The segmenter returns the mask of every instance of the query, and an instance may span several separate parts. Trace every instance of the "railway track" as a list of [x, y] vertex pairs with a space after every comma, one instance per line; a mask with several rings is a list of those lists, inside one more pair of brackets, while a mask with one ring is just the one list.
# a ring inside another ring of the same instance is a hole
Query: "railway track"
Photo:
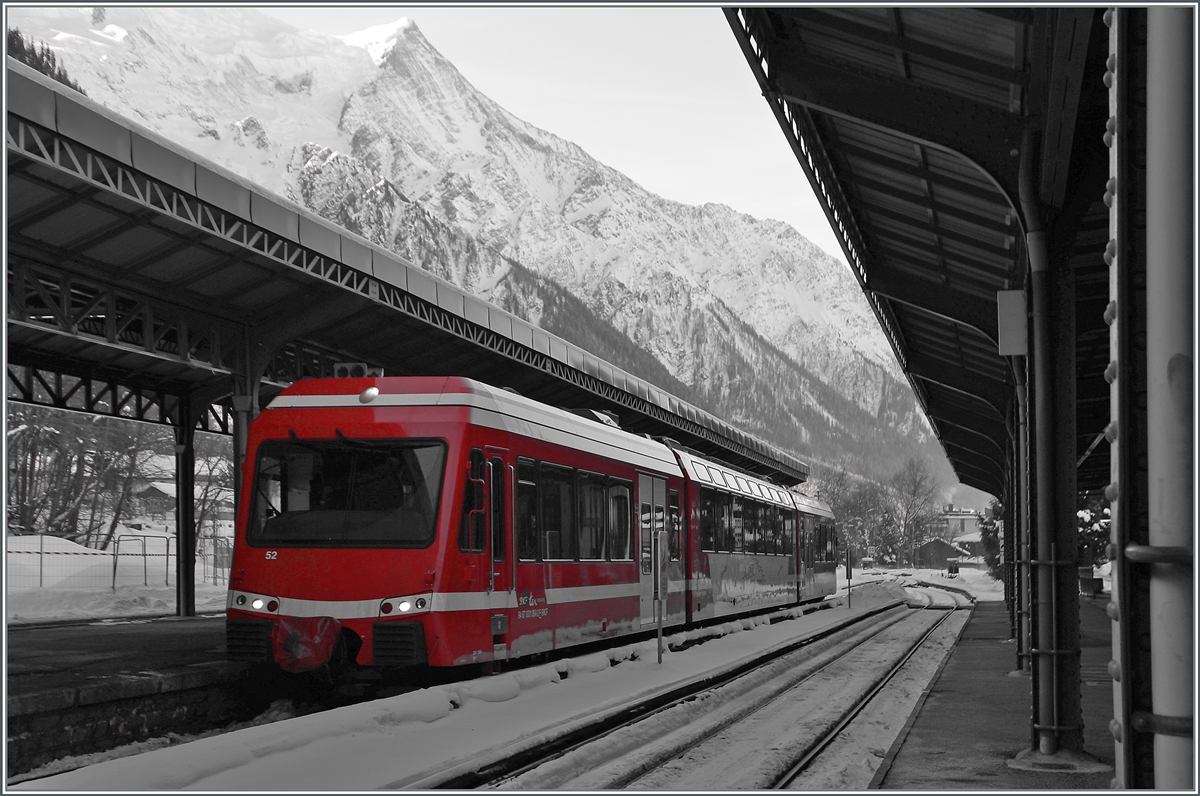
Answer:
[[[909, 649], [882, 674], [866, 692], [859, 696], [844, 711], [834, 726], [817, 738], [808, 750], [772, 784], [772, 789], [807, 790], [822, 787], [819, 783], [833, 780], [843, 787], [847, 786], [845, 772], [838, 771], [838, 761], [822, 766], [825, 753], [839, 743], [853, 747], [857, 745], [853, 736], [860, 732], [869, 736], [876, 735], [871, 725], [877, 726], [890, 705], [878, 705], [879, 701], [887, 703], [883, 692], [907, 670], [915, 657], [919, 655], [941, 659], [945, 651], [930, 643], [935, 636], [942, 633], [950, 643], [964, 623], [950, 623], [951, 611], [961, 606], [956, 599], [953, 603], [915, 642]], [[929, 608], [946, 609], [947, 603], [932, 599]], [[893, 718], [899, 723], [909, 712], [905, 710]], [[870, 721], [863, 720], [867, 714], [870, 707]], [[854, 787], [864, 787], [869, 781]]]
[[547, 741], [527, 743], [527, 748], [505, 751], [488, 764], [450, 776], [432, 776], [420, 782], [404, 783], [407, 787], [577, 789], [625, 788], [658, 789], [765, 788], [795, 777], [799, 759], [823, 744], [822, 737], [844, 723], [845, 716], [881, 688], [885, 676], [951, 611], [915, 611], [894, 604], [774, 655], [771, 660], [750, 662], [719, 677], [682, 685], [652, 701], [616, 712]]

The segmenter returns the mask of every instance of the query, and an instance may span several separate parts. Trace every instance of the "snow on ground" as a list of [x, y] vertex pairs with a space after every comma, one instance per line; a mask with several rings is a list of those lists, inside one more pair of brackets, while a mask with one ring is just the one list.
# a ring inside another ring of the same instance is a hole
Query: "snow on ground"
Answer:
[[[174, 586], [119, 586], [115, 589], [8, 589], [5, 596], [5, 616], [9, 625], [54, 621], [89, 620], [172, 615], [176, 613], [176, 590]], [[197, 614], [223, 613], [226, 607], [227, 587], [223, 585], [197, 584], [195, 589]]]
[[[1003, 582], [994, 579], [984, 570], [961, 568], [957, 576], [949, 577], [945, 570], [929, 569], [889, 569], [869, 568], [867, 569], [853, 569], [851, 583], [853, 587], [852, 602], [865, 587], [860, 584], [883, 580], [898, 579], [910, 585], [922, 583], [945, 587], [952, 590], [965, 591], [978, 601], [1002, 601], [1004, 597]], [[838, 569], [838, 592], [844, 591], [847, 585], [844, 567]]]
[[[88, 548], [65, 539], [47, 535], [5, 536], [5, 617], [8, 624], [171, 615], [176, 613], [175, 565], [176, 557], [169, 531], [142, 529], [135, 531], [118, 524], [119, 554]], [[202, 560], [197, 562], [196, 608], [199, 613], [223, 612], [225, 608], [227, 589], [224, 571], [215, 572]], [[218, 585], [203, 581], [216, 578]]]
[[[463, 683], [443, 685], [364, 703], [192, 740], [138, 754], [148, 745], [109, 752], [109, 759], [71, 771], [20, 783], [18, 789], [137, 791], [163, 789], [317, 791], [420, 786], [423, 778], [452, 764], [474, 767], [490, 749], [510, 743], [536, 744], [548, 734], [558, 734], [590, 716], [668, 686], [724, 667], [801, 636], [808, 635], [866, 609], [904, 596], [904, 584], [880, 582], [854, 589], [852, 610], [839, 606], [769, 625], [765, 618], [730, 621], [720, 627], [724, 635], [684, 650], [665, 653], [659, 666], [654, 641]], [[986, 594], [995, 592], [988, 577], [950, 580]], [[31, 776], [73, 765], [66, 759]], [[682, 642], [686, 634], [670, 634], [668, 642]], [[285, 707], [272, 706], [277, 715], [287, 715]]]

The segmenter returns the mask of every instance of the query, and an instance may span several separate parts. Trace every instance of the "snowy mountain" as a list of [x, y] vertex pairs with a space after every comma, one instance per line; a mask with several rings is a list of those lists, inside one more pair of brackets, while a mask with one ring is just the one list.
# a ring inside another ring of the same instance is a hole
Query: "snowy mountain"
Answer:
[[408, 19], [340, 37], [299, 30], [247, 8], [208, 9], [182, 8], [87, 8], [9, 8], [9, 26], [50, 44], [73, 78], [96, 100], [466, 288], [813, 462], [849, 456], [869, 472], [890, 473], [891, 461], [878, 461], [881, 442], [893, 446], [897, 461], [919, 448], [943, 462], [877, 324], [849, 270], [783, 222], [752, 219], [720, 204], [688, 206], [654, 195], [569, 142], [521, 121], [473, 88]]

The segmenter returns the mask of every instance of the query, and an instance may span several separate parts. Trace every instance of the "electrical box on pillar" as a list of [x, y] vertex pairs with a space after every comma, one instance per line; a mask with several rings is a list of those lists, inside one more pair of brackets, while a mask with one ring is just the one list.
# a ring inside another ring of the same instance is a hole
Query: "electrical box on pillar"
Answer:
[[998, 334], [999, 354], [1006, 356], [1025, 356], [1028, 352], [1027, 327], [1028, 321], [1025, 294], [1022, 290], [997, 291]]

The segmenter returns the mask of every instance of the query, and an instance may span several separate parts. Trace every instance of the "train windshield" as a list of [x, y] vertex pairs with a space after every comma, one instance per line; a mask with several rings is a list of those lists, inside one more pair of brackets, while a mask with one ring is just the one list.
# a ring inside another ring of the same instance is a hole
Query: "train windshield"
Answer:
[[345, 547], [383, 546], [390, 547], [426, 547], [433, 541], [446, 452], [445, 444], [437, 441], [339, 439], [335, 440], [269, 440], [260, 445], [247, 541], [253, 545]]

